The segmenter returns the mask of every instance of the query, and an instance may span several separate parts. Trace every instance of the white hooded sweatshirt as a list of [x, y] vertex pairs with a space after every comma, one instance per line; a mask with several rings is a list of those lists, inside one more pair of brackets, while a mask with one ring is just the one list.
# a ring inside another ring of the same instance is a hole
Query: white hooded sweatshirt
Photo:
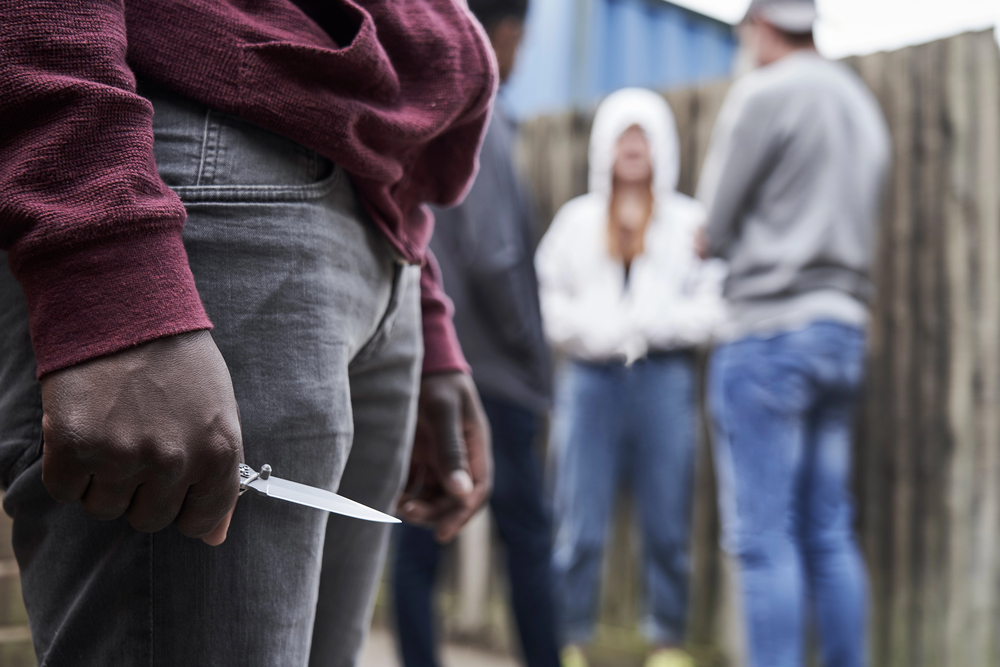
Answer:
[[[676, 191], [680, 162], [678, 134], [673, 114], [663, 97], [645, 89], [622, 89], [606, 98], [597, 110], [590, 139], [590, 192], [565, 204], [557, 214], [536, 253], [535, 262], [539, 283], [541, 308], [547, 337], [556, 349], [574, 359], [585, 361], [623, 361], [628, 364], [654, 351], [688, 348], [709, 342], [714, 328], [723, 320], [724, 308], [720, 289], [725, 270], [717, 263], [704, 263], [697, 257], [694, 245], [696, 231], [706, 222], [706, 211], [700, 203]], [[645, 238], [643, 254], [633, 259], [627, 279], [622, 261], [610, 256], [608, 238], [608, 215], [617, 140], [633, 124], [640, 126], [650, 144], [653, 172], [655, 205]]]

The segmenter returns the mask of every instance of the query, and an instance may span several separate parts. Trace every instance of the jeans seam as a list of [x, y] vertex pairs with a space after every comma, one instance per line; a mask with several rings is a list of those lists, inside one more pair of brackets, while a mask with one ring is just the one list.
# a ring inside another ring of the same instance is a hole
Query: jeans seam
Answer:
[[739, 521], [735, 500], [737, 483], [732, 458], [732, 446], [726, 426], [728, 422], [728, 406], [725, 395], [725, 367], [731, 346], [727, 345], [720, 348], [712, 361], [713, 365], [718, 363], [718, 368], [712, 368], [716, 385], [709, 394], [712, 405], [708, 406], [713, 415], [712, 422], [713, 452], [715, 463], [719, 500], [720, 532], [720, 541], [724, 550], [732, 555], [736, 552], [735, 536]]
[[199, 160], [199, 165], [195, 183], [196, 186], [201, 185], [206, 159], [207, 149], [209, 138], [209, 134], [211, 114], [211, 110], [210, 108], [206, 110], [204, 123], [201, 150]]

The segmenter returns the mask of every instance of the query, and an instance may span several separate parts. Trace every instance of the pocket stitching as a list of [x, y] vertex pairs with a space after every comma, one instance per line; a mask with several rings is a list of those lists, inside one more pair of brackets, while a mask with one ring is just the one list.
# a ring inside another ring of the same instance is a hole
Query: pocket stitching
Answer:
[[326, 196], [336, 188], [345, 176], [341, 165], [334, 165], [333, 174], [318, 182], [302, 185], [217, 185], [171, 186], [172, 190], [185, 202], [197, 203], [210, 202], [254, 202], [309, 201]]

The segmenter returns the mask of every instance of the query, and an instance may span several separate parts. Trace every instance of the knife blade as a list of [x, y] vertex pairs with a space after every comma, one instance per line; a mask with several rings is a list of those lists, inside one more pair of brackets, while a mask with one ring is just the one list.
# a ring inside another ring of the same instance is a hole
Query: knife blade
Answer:
[[270, 466], [265, 464], [259, 473], [242, 463], [240, 469], [240, 495], [250, 489], [267, 496], [349, 517], [375, 522], [388, 523], [400, 523], [399, 519], [383, 513], [329, 491], [272, 476]]

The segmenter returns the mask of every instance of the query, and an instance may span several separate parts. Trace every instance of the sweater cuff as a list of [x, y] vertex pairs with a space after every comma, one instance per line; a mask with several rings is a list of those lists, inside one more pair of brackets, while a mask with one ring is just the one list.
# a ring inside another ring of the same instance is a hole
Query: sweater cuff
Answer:
[[426, 313], [423, 318], [424, 354], [422, 374], [426, 375], [453, 372], [471, 373], [471, 369], [464, 358], [451, 317], [445, 314], [438, 314], [429, 317]]
[[420, 288], [424, 350], [423, 375], [457, 372], [471, 373], [471, 369], [464, 358], [452, 320], [453, 308], [451, 301], [443, 291], [440, 271], [432, 253], [428, 251], [420, 274]]
[[163, 337], [212, 328], [197, 292], [179, 230], [175, 226], [161, 229], [146, 229], [141, 237], [103, 238], [99, 243], [61, 252], [53, 252], [11, 268], [25, 292], [29, 308], [31, 338], [37, 361], [38, 376]]

